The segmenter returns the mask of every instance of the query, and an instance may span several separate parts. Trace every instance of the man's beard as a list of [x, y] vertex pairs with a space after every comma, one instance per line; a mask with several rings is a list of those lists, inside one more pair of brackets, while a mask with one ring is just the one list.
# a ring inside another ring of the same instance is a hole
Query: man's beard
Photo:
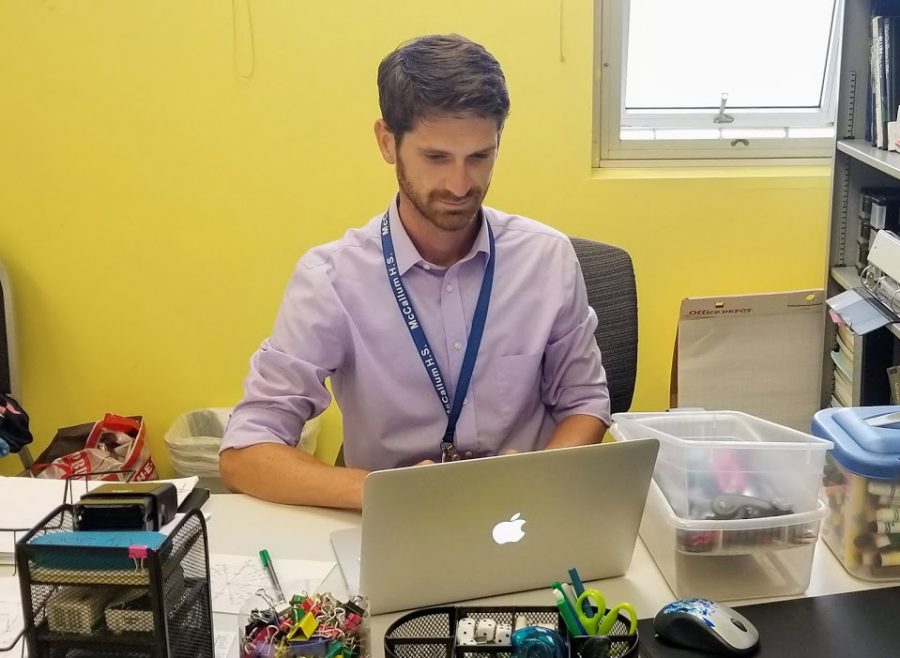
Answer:
[[397, 163], [397, 175], [400, 188], [413, 206], [423, 218], [439, 229], [446, 231], [458, 231], [466, 229], [477, 215], [487, 190], [482, 190], [475, 187], [471, 188], [464, 198], [467, 203], [457, 209], [440, 208], [440, 200], [458, 201], [463, 200], [447, 192], [442, 193], [434, 192], [425, 195], [416, 190], [407, 177], [402, 160], [398, 156]]

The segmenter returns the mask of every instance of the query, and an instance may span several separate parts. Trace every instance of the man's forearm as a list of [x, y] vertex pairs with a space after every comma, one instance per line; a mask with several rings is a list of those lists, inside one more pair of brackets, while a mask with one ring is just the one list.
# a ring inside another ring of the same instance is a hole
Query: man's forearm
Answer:
[[355, 509], [361, 509], [363, 481], [368, 471], [326, 465], [311, 455], [291, 446], [273, 443], [263, 443], [240, 449], [229, 449], [220, 454], [220, 469], [224, 483], [232, 490], [279, 503]]
[[584, 445], [601, 442], [605, 434], [607, 427], [601, 420], [593, 416], [581, 414], [573, 414], [565, 418], [558, 424], [545, 449], [551, 449]]

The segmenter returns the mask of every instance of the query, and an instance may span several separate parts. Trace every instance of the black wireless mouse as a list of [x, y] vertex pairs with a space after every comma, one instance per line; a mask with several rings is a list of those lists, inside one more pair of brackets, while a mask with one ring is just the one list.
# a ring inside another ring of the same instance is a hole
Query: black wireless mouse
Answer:
[[707, 599], [692, 598], [678, 600], [668, 604], [658, 612], [654, 620], [654, 630], [658, 637], [674, 645], [714, 653], [729, 655], [747, 655], [755, 651], [759, 642], [758, 632], [751, 622], [731, 608]]

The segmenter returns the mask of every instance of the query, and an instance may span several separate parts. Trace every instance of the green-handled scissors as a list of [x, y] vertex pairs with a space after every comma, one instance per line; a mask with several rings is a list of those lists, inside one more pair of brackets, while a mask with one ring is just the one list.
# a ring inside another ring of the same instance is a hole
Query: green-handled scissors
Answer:
[[[575, 609], [578, 617], [588, 634], [593, 635], [609, 635], [615, 624], [621, 611], [625, 611], [630, 619], [629, 635], [635, 635], [637, 628], [637, 614], [635, 609], [630, 603], [624, 602], [616, 604], [607, 611], [604, 598], [600, 591], [593, 589], [586, 589], [577, 598]], [[591, 615], [585, 614], [583, 603], [586, 601], [594, 607], [595, 612]]]

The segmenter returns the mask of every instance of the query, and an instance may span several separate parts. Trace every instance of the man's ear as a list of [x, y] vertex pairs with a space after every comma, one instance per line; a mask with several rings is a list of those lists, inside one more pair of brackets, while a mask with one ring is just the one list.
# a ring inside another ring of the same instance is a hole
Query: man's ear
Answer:
[[389, 164], [396, 164], [396, 142], [395, 135], [389, 129], [386, 123], [383, 119], [379, 119], [375, 122], [374, 129], [377, 142], [383, 158]]

